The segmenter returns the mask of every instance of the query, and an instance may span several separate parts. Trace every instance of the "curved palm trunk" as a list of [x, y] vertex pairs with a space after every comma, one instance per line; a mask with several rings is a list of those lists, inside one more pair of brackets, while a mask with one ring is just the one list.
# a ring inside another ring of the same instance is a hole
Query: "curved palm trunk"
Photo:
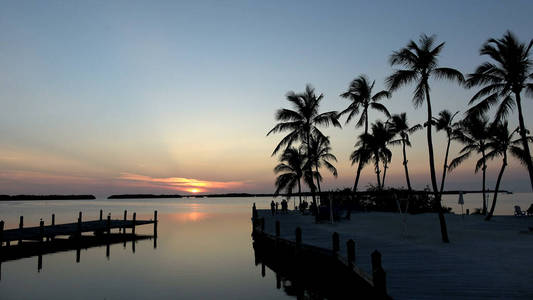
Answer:
[[490, 211], [484, 220], [489, 221], [493, 215], [494, 212], [497, 199], [499, 188], [504, 171], [507, 165], [507, 156], [506, 152], [504, 152], [503, 163], [502, 161], [502, 166], [498, 175], [498, 176], [495, 188], [494, 193], [493, 199]]
[[412, 190], [409, 175], [407, 163], [408, 163], [406, 156], [406, 146], [405, 141], [402, 137], [402, 144], [403, 158], [403, 162], [405, 173], [408, 190], [410, 193]]
[[[360, 177], [360, 174], [362, 170], [362, 166], [360, 161], [357, 169], [356, 176], [353, 191], [356, 192], [357, 192], [357, 188]], [[365, 135], [368, 134], [368, 113], [367, 115], [368, 106], [365, 106], [363, 112], [366, 117], [365, 118]], [[363, 142], [363, 147], [365, 146]]]
[[533, 190], [533, 164], [529, 147], [526, 135], [526, 129], [523, 117], [522, 109], [521, 104], [521, 99], [520, 94], [519, 92], [515, 92], [516, 101], [519, 114], [519, 120], [520, 134], [524, 151], [526, 152], [526, 164], [528, 169], [530, 180], [531, 187]]
[[485, 154], [484, 145], [482, 145], [482, 158], [483, 162], [482, 171], [482, 193], [483, 199], [482, 214], [485, 215], [487, 214], [486, 187], [486, 167], [487, 169], [485, 158]]
[[445, 180], [448, 168], [447, 163], [449, 152], [450, 145], [451, 143], [451, 139], [449, 135], [448, 137], [447, 147], [446, 149], [445, 158], [444, 162], [442, 178], [441, 182], [440, 193], [442, 194], [444, 187]]
[[431, 124], [432, 119], [432, 115], [430, 98], [428, 84], [426, 78], [425, 87], [425, 91], [427, 103], [428, 120], [427, 123], [427, 133], [428, 149], [430, 168], [430, 172], [432, 185], [435, 197], [435, 203], [438, 213], [439, 220], [442, 239], [443, 243], [449, 243], [446, 223], [442, 209], [441, 203], [441, 199], [440, 194], [438, 190], [436, 177], [435, 174], [434, 153], [433, 152]]

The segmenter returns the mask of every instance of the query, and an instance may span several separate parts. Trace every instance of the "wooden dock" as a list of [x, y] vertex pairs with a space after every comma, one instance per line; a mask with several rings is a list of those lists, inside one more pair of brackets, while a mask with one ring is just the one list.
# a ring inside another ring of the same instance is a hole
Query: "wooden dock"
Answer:
[[298, 226], [295, 230], [295, 241], [280, 237], [281, 225], [279, 221], [275, 221], [275, 235], [270, 234], [265, 231], [265, 218], [259, 218], [254, 204], [252, 211], [252, 236], [254, 240], [254, 252], [256, 256], [256, 265], [262, 262], [262, 275], [264, 276], [264, 264], [268, 265], [277, 275], [277, 287], [279, 288], [281, 279], [290, 280], [293, 287], [291, 293], [296, 293], [297, 298], [303, 298], [306, 290], [314, 294], [319, 294], [323, 297], [330, 299], [362, 298], [383, 299], [391, 299], [387, 293], [386, 282], [386, 274], [381, 265], [381, 254], [376, 250], [371, 254], [372, 266], [372, 275], [368, 274], [357, 266], [355, 262], [355, 243], [352, 239], [347, 242], [347, 254], [345, 259], [340, 253], [340, 241], [338, 233], [333, 233], [331, 240], [331, 249], [324, 248], [302, 243], [302, 231]]
[[125, 234], [127, 229], [131, 229], [131, 233], [135, 235], [135, 227], [148, 224], [154, 224], [154, 235], [156, 235], [157, 229], [157, 211], [154, 212], [154, 218], [150, 220], [136, 220], [136, 213], [133, 213], [133, 219], [127, 220], [127, 213], [125, 210], [123, 219], [111, 219], [111, 215], [108, 215], [106, 220], [102, 218], [102, 210], [100, 210], [100, 219], [91, 221], [82, 221], [82, 212], [79, 213], [77, 222], [73, 223], [59, 224], [55, 224], [55, 215], [52, 215], [52, 224], [44, 226], [44, 221], [40, 220], [40, 226], [34, 227], [24, 227], [23, 222], [24, 218], [21, 215], [20, 219], [19, 228], [4, 230], [4, 221], [0, 221], [0, 246], [10, 246], [11, 242], [16, 241], [20, 244], [25, 241], [37, 241], [52, 240], [58, 236], [68, 236], [73, 237], [80, 236], [84, 233], [92, 231], [95, 235], [110, 234], [113, 229], [118, 229]]

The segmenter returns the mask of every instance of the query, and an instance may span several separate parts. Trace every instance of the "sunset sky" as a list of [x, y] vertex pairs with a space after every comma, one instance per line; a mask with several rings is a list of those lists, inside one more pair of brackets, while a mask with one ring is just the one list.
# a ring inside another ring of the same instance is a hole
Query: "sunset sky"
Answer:
[[[103, 196], [115, 193], [176, 193], [273, 192], [275, 157], [269, 156], [283, 135], [265, 135], [275, 124], [275, 109], [288, 106], [285, 95], [288, 91], [302, 92], [308, 82], [325, 95], [322, 111], [343, 109], [350, 103], [339, 96], [356, 76], [363, 73], [376, 80], [377, 90], [384, 89], [384, 78], [393, 72], [387, 61], [390, 54], [421, 34], [436, 34], [438, 41], [446, 41], [439, 64], [468, 73], [486, 59], [478, 55], [479, 47], [490, 37], [500, 38], [509, 28], [524, 42], [533, 38], [532, 1], [392, 1], [375, 4], [368, 1], [192, 1], [187, 4], [173, 1], [2, 1], [0, 12], [0, 194], [40, 193], [47, 194], [89, 193]], [[352, 124], [326, 130], [338, 161], [339, 178], [325, 177], [325, 189], [352, 187], [356, 168], [350, 165], [349, 156], [360, 130]], [[463, 111], [475, 90], [467, 90], [447, 82], [432, 82], [433, 111]], [[410, 170], [415, 189], [430, 184], [425, 131], [413, 136], [413, 148], [408, 151]], [[407, 112], [411, 124], [424, 121], [426, 108], [414, 109], [411, 100], [412, 86], [402, 89], [384, 102], [392, 113]], [[453, 172], [446, 184], [450, 188], [480, 188], [481, 174], [474, 175], [471, 161]], [[513, 159], [503, 181], [503, 188], [515, 191], [530, 191], [527, 172]], [[406, 185], [398, 147], [394, 153], [387, 183], [394, 186]], [[440, 179], [445, 144], [443, 132], [435, 138], [437, 170]], [[532, 129], [533, 100], [528, 98], [523, 100], [527, 126]], [[376, 182], [373, 169], [369, 167], [364, 170], [361, 186]], [[500, 161], [489, 164], [489, 187], [493, 186]], [[370, 120], [385, 117], [371, 111]], [[456, 156], [459, 148], [454, 145], [450, 157]], [[517, 117], [512, 113], [510, 123], [515, 127]]]

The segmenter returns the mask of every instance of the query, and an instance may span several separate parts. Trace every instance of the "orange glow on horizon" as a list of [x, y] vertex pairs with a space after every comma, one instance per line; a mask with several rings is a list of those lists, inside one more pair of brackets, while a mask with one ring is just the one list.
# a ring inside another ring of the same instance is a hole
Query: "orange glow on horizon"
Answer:
[[159, 187], [177, 190], [195, 194], [203, 192], [207, 192], [212, 189], [235, 189], [243, 186], [244, 182], [233, 181], [229, 182], [215, 181], [208, 181], [195, 179], [175, 177], [156, 178], [148, 176], [129, 173], [122, 173], [118, 179], [152, 184], [157, 187]]

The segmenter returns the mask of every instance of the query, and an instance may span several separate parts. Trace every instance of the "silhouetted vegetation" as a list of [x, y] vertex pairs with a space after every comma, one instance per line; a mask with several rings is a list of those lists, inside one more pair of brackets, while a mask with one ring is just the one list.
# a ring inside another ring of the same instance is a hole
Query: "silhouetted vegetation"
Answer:
[[110, 199], [142, 199], [147, 198], [145, 199], [154, 198], [182, 198], [182, 196], [177, 194], [163, 194], [159, 195], [149, 194], [123, 194], [119, 195], [112, 195], [107, 198]]
[[11, 195], [13, 196], [7, 195], [0, 195], [0, 201], [6, 201], [29, 200], [89, 200], [96, 199], [94, 195]]

